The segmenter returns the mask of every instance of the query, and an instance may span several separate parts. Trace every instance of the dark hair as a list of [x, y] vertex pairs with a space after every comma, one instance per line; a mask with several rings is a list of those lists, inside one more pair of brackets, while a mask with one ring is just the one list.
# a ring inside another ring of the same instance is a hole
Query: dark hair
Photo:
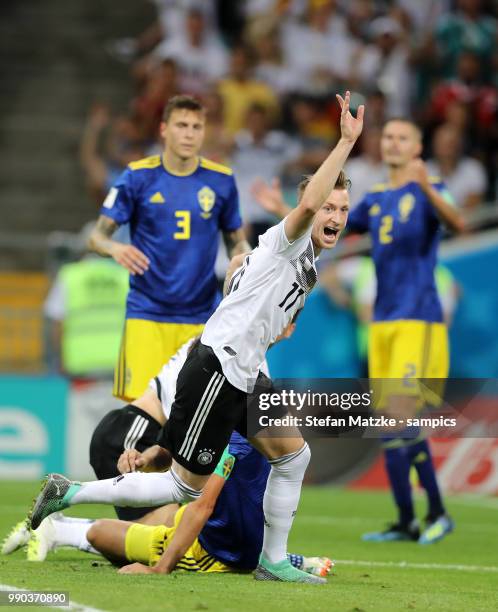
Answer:
[[162, 119], [165, 123], [170, 119], [172, 112], [179, 109], [202, 113], [204, 113], [205, 109], [201, 102], [192, 96], [186, 95], [178, 95], [169, 99], [163, 111]]
[[[343, 189], [349, 190], [351, 186], [351, 182], [342, 169], [337, 178], [334, 189], [344, 190]], [[309, 184], [313, 176], [314, 175], [306, 175], [301, 181], [298, 185], [298, 201], [300, 201], [308, 184]]]

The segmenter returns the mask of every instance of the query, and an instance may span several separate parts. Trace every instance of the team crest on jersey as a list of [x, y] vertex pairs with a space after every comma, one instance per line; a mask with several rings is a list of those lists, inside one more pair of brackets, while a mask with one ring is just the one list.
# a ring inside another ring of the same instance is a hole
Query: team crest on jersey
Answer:
[[214, 191], [209, 187], [205, 186], [199, 191], [197, 195], [199, 204], [203, 212], [201, 212], [201, 217], [208, 220], [211, 216], [211, 212], [213, 208], [215, 203], [216, 195]]
[[372, 205], [369, 210], [369, 215], [372, 216], [377, 216], [380, 214], [381, 210], [380, 205], [376, 203]]
[[400, 217], [400, 222], [406, 222], [408, 219], [414, 207], [415, 203], [415, 197], [411, 194], [405, 194], [400, 200], [398, 206]]
[[214, 452], [210, 449], [203, 449], [200, 453], [197, 458], [197, 462], [202, 465], [206, 465], [210, 464], [213, 460], [213, 456]]

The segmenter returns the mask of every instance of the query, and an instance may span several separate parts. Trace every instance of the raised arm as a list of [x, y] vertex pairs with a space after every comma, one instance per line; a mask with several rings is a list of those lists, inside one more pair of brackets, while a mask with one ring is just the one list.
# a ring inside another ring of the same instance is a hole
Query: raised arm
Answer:
[[110, 238], [119, 226], [114, 220], [104, 215], [100, 215], [92, 231], [88, 240], [88, 248], [93, 251], [103, 256], [110, 256], [119, 264], [128, 270], [132, 275], [137, 274], [143, 275], [149, 266], [149, 260], [144, 253], [132, 245], [120, 243]]
[[156, 565], [152, 568], [155, 573], [164, 574], [168, 574], [172, 572], [180, 560], [198, 536], [208, 520], [212, 513], [219, 495], [225, 484], [225, 479], [217, 474], [213, 474], [207, 482], [200, 497], [194, 502], [188, 504], [180, 521], [172, 539], [168, 547]]
[[463, 219], [456, 208], [447, 202], [442, 193], [437, 190], [431, 183], [429, 177], [427, 167], [422, 159], [416, 159], [409, 163], [408, 170], [409, 178], [418, 183], [430, 202], [441, 221], [455, 232], [460, 233], [465, 230], [465, 224]]
[[353, 117], [349, 109], [351, 92], [347, 91], [344, 100], [340, 95], [336, 96], [341, 108], [341, 117], [340, 121], [341, 131], [341, 138], [335, 147], [313, 176], [296, 208], [292, 210], [286, 218], [285, 225], [285, 232], [290, 243], [300, 237], [311, 225], [315, 214], [321, 207], [333, 189], [340, 172], [363, 128], [364, 105], [358, 107], [357, 118]]
[[274, 178], [270, 184], [261, 179], [256, 179], [251, 187], [251, 194], [263, 209], [281, 219], [285, 218], [290, 213], [292, 209], [289, 205], [287, 205], [284, 199], [279, 178]]

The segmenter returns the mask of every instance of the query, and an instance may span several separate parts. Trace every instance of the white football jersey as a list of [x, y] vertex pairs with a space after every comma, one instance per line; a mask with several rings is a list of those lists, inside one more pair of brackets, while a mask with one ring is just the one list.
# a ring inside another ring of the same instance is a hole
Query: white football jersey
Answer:
[[[153, 378], [149, 381], [148, 387], [156, 393], [160, 401], [163, 412], [167, 420], [169, 419], [171, 408], [175, 398], [177, 381], [178, 376], [187, 358], [189, 350], [195, 339], [195, 337], [183, 345], [170, 359], [163, 367], [157, 376]], [[259, 369], [269, 377], [268, 363], [264, 360]]]
[[311, 238], [311, 229], [290, 244], [285, 233], [285, 219], [259, 237], [259, 246], [245, 258], [244, 263], [234, 274], [230, 282], [228, 293], [206, 324], [201, 340], [206, 345], [212, 347], [221, 364], [225, 376], [232, 385], [245, 392], [252, 392], [258, 373], [259, 366], [265, 358], [266, 351], [303, 306], [306, 297], [313, 287], [317, 279], [313, 246]]
[[180, 348], [163, 367], [158, 375], [151, 379], [148, 386], [156, 392], [161, 403], [162, 409], [166, 419], [169, 419], [171, 409], [176, 393], [177, 378], [187, 358], [189, 349], [195, 340], [195, 338], [193, 338], [180, 347]]

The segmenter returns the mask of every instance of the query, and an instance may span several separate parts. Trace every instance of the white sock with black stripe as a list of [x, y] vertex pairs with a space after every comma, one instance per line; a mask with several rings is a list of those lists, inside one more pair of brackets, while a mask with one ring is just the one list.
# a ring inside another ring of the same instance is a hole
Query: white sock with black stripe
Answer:
[[147, 473], [133, 472], [115, 478], [81, 483], [81, 487], [73, 496], [70, 501], [70, 505], [94, 503], [100, 503], [126, 507], [136, 507], [161, 506], [170, 503], [177, 503], [193, 501], [199, 497], [201, 492], [190, 487], [176, 474], [171, 470], [165, 473]]
[[264, 535], [262, 553], [263, 557], [272, 564], [277, 563], [287, 558], [287, 540], [298, 506], [303, 478], [311, 456], [310, 448], [306, 442], [303, 447], [294, 453], [279, 458], [270, 462], [271, 466], [263, 501], [263, 507], [265, 520]]

